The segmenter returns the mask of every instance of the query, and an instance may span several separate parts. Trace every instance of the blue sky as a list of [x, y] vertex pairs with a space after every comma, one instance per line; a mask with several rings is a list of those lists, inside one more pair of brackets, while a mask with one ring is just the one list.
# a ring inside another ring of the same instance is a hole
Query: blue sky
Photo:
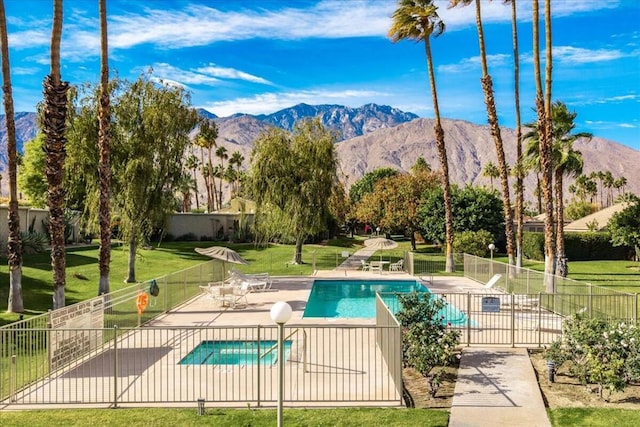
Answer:
[[[300, 103], [357, 106], [369, 103], [388, 105], [426, 117], [433, 117], [423, 44], [406, 41], [393, 44], [387, 37], [396, 0], [214, 0], [206, 1], [184, 0], [129, 1], [107, 0], [111, 72], [132, 80], [151, 66], [156, 77], [185, 86], [191, 92], [193, 105], [223, 116], [239, 113], [266, 114]], [[640, 149], [640, 0], [553, 0], [553, 99], [563, 101], [578, 114], [576, 131], [583, 131]], [[439, 14], [447, 26], [445, 33], [431, 42], [442, 117], [486, 124], [486, 112], [479, 80], [481, 74], [474, 7], [447, 9], [448, 2], [440, 2]], [[8, 24], [13, 90], [16, 111], [33, 111], [40, 100], [43, 76], [48, 73], [52, 2], [43, 0], [5, 1]], [[99, 35], [97, 1], [65, 0], [62, 51], [62, 78], [75, 85], [99, 80]], [[505, 6], [502, 0], [482, 1], [486, 45], [501, 126], [514, 127], [513, 78], [510, 6]], [[521, 71], [521, 108], [524, 123], [533, 120], [534, 83], [533, 79], [530, 0], [518, 0]]]

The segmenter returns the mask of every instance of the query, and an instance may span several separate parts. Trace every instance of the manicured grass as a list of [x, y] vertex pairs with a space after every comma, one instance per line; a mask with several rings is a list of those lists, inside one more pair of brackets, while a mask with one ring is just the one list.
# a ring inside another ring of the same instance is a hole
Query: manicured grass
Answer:
[[[252, 244], [229, 244], [218, 242], [164, 242], [158, 247], [151, 249], [139, 249], [136, 261], [136, 278], [140, 283], [185, 269], [211, 260], [193, 251], [195, 247], [207, 247], [215, 245], [223, 245], [228, 246], [239, 252], [250, 264], [245, 266], [239, 266], [243, 271], [250, 272], [268, 271], [273, 275], [310, 275], [313, 269], [312, 262], [315, 253], [317, 269], [333, 269], [342, 262], [341, 251], [348, 250], [351, 254], [363, 244], [349, 239], [331, 241], [326, 245], [303, 245], [303, 265], [292, 265], [287, 262], [292, 260], [295, 250], [294, 246], [286, 245], [271, 245], [266, 248], [258, 248]], [[98, 263], [98, 248], [95, 246], [67, 247], [66, 263], [67, 267], [65, 295], [67, 305], [79, 302], [97, 296], [99, 276]], [[45, 252], [40, 254], [24, 256], [22, 278], [23, 299], [26, 317], [44, 313], [52, 306], [52, 278], [50, 252]], [[132, 285], [124, 282], [128, 269], [128, 247], [119, 246], [112, 248], [110, 270], [110, 284], [112, 292]], [[20, 315], [6, 313], [7, 305], [9, 277], [6, 258], [0, 258], [0, 283], [6, 284], [0, 287], [0, 325], [17, 321]]]
[[571, 427], [576, 426], [587, 427], [607, 427], [611, 426], [624, 427], [635, 427], [640, 425], [640, 410], [608, 409], [582, 408], [565, 408], [559, 409], [548, 410], [550, 420], [553, 426], [560, 427]]
[[[276, 411], [272, 409], [207, 409], [203, 416], [199, 416], [194, 404], [194, 409], [88, 409], [0, 412], [0, 418], [3, 427], [28, 425], [32, 427], [57, 425], [72, 426], [88, 425], [105, 426], [192, 426], [199, 425], [232, 426], [273, 426], [276, 422]], [[448, 426], [449, 413], [441, 410], [413, 409], [348, 408], [335, 409], [284, 409], [283, 425], [289, 426], [373, 426], [382, 425], [389, 426], [418, 426], [425, 427]]]

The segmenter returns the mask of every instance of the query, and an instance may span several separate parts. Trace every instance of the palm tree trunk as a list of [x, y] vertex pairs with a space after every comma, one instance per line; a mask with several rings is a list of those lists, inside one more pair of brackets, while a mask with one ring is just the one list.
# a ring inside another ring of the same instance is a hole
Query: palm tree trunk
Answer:
[[563, 190], [563, 172], [559, 169], [555, 171], [556, 191], [556, 256], [557, 260], [556, 275], [563, 277], [566, 277], [568, 273], [567, 260], [565, 253], [564, 238], [564, 223]]
[[430, 84], [434, 109], [434, 130], [439, 159], [441, 165], [445, 212], [445, 239], [446, 237], [445, 250], [446, 261], [445, 268], [446, 272], [455, 272], [455, 263], [453, 251], [454, 240], [453, 225], [453, 220], [448, 163], [446, 148], [444, 137], [444, 131], [441, 124], [433, 65], [430, 47], [430, 40], [428, 36], [424, 38]]
[[63, 183], [66, 138], [65, 134], [68, 82], [61, 82], [60, 71], [60, 45], [63, 17], [62, 0], [54, 0], [54, 11], [53, 26], [51, 38], [51, 73], [44, 79], [44, 103], [43, 132], [46, 138], [44, 149], [46, 156], [45, 172], [48, 184], [48, 201], [50, 220], [51, 253], [53, 276], [53, 309], [62, 308], [65, 304], [65, 269], [66, 265], [65, 254], [64, 192]]
[[523, 154], [521, 121], [519, 92], [519, 50], [517, 26], [517, 13], [516, 0], [511, 0], [512, 24], [513, 51], [514, 63], [514, 98], [515, 104], [516, 134], [517, 153], [516, 156], [516, 251], [516, 266], [520, 269], [522, 266], [523, 255], [522, 252], [524, 215], [524, 201], [523, 168], [522, 162]]
[[482, 23], [480, 1], [476, 0], [476, 23], [478, 34], [482, 71], [481, 85], [483, 89], [490, 131], [494, 141], [500, 174], [500, 178], [505, 222], [505, 227], [506, 247], [510, 266], [515, 264], [515, 246], [513, 228], [513, 213], [511, 208], [509, 182], [508, 181], [508, 167], [506, 162], [496, 108], [491, 76], [489, 75], [486, 57], [486, 53]]
[[0, 2], [0, 42], [1, 48], [5, 119], [7, 131], [7, 146], [9, 177], [9, 189], [10, 193], [8, 225], [9, 229], [8, 245], [7, 249], [9, 269], [9, 291], [7, 307], [7, 311], [11, 313], [22, 313], [24, 309], [22, 293], [22, 247], [20, 237], [20, 223], [17, 194], [17, 151], [16, 136], [10, 67], [8, 39], [4, 1]]
[[196, 171], [194, 168], [193, 172], [194, 188], [194, 189], [196, 205], [196, 210], [199, 210], [199, 204], [200, 206], [199, 200], [198, 187], [197, 180]]
[[109, 276], [110, 266], [111, 221], [110, 206], [110, 183], [111, 179], [110, 158], [110, 110], [109, 87], [108, 49], [107, 26], [106, 0], [100, 0], [99, 5], [101, 40], [101, 80], [99, 104], [99, 133], [98, 137], [99, 153], [99, 162], [98, 169], [100, 193], [99, 198], [99, 221], [100, 233], [99, 266], [100, 274], [98, 295], [108, 294], [110, 290]]
[[299, 265], [303, 264], [302, 255], [302, 251], [304, 239], [304, 238], [300, 236], [296, 238], [295, 252], [293, 262], [294, 264]]
[[137, 244], [134, 238], [129, 244], [128, 265], [128, 276], [126, 280], [127, 283], [136, 283], [135, 266], [135, 261], [137, 249]]

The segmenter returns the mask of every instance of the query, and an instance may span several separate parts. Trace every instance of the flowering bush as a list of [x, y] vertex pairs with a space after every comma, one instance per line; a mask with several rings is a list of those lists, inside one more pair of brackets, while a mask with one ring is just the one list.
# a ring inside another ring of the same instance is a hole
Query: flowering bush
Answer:
[[450, 325], [442, 314], [447, 304], [445, 300], [426, 292], [416, 292], [408, 294], [397, 294], [402, 308], [397, 315], [403, 330], [403, 359], [406, 366], [410, 366], [414, 368], [428, 379], [431, 389], [431, 395], [435, 396], [442, 379], [444, 368], [452, 363], [459, 340], [459, 332], [450, 329]]
[[563, 328], [563, 337], [552, 344], [546, 354], [547, 359], [555, 362], [557, 367], [565, 363], [569, 363], [569, 373], [577, 378], [586, 386], [593, 384], [598, 386], [598, 394], [602, 399], [605, 388], [609, 392], [622, 391], [629, 383], [640, 380], [640, 328], [633, 324], [608, 322], [602, 319], [590, 319], [583, 315], [578, 314], [564, 321]]

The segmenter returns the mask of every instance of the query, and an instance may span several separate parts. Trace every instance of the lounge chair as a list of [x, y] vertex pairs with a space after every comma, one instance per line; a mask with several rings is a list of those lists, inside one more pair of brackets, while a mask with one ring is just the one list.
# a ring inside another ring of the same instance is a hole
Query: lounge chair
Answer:
[[363, 260], [361, 260], [361, 270], [364, 271], [370, 271], [371, 269], [371, 265]]
[[230, 271], [230, 278], [236, 286], [241, 286], [245, 285], [251, 291], [265, 291], [271, 288], [272, 281], [268, 273], [248, 274], [239, 271], [234, 269]]
[[484, 286], [485, 289], [489, 289], [493, 288], [500, 279], [501, 279], [502, 275], [500, 274], [495, 274], [495, 275], [491, 277], [491, 278]]
[[403, 265], [405, 260], [401, 259], [400, 260], [394, 263], [391, 263], [389, 266], [389, 271], [394, 271], [399, 272], [404, 271]]

